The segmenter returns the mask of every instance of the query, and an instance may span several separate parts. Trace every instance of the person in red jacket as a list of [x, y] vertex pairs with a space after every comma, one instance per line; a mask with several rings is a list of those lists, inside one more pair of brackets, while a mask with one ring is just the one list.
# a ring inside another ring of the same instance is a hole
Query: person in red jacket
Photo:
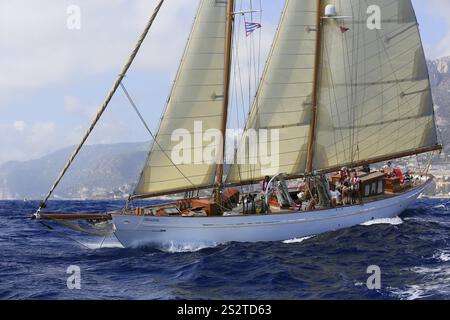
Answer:
[[404, 182], [404, 176], [402, 171], [399, 167], [395, 167], [393, 170], [394, 175], [400, 179], [400, 183], [403, 184], [404, 184], [405, 180]]

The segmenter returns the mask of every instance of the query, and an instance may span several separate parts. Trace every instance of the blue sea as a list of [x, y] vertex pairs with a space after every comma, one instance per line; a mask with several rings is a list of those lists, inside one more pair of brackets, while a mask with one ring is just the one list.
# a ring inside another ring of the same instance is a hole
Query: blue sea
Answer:
[[[399, 218], [376, 221], [370, 224], [308, 238], [272, 243], [231, 243], [214, 247], [168, 247], [163, 251], [151, 248], [125, 249], [114, 239], [80, 235], [56, 225], [52, 231], [29, 218], [36, 208], [38, 202], [0, 201], [0, 299], [227, 299], [427, 299], [450, 299], [450, 200], [419, 200]], [[63, 201], [50, 203], [49, 209], [53, 211], [68, 211], [93, 212], [121, 208], [124, 203], [112, 201]], [[366, 285], [368, 277], [367, 268], [372, 265], [379, 266], [381, 273], [381, 290], [370, 290]], [[67, 288], [68, 266], [80, 266], [81, 288], [72, 290]]]

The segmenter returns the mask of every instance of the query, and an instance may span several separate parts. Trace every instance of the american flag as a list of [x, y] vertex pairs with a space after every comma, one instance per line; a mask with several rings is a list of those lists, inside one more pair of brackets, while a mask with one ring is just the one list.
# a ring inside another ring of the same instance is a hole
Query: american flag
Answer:
[[253, 22], [245, 22], [246, 35], [248, 36], [254, 32], [256, 30], [262, 27], [261, 24]]
[[349, 28], [344, 26], [340, 26], [340, 29], [342, 33], [345, 33], [351, 29]]

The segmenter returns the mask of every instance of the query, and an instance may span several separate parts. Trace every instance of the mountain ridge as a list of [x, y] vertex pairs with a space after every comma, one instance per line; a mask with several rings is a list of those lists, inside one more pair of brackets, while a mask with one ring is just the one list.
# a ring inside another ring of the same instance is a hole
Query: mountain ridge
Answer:
[[[132, 191], [142, 169], [150, 146], [150, 142], [138, 142], [136, 143], [122, 143], [85, 146], [62, 181], [55, 193], [55, 198], [60, 199], [105, 199], [126, 197]], [[0, 199], [42, 199], [51, 187], [59, 172], [63, 167], [75, 147], [69, 147], [54, 152], [38, 159], [27, 161], [10, 161], [0, 166]]]
[[445, 57], [430, 61], [427, 62], [429, 71], [436, 116], [438, 130], [440, 141], [444, 146], [446, 153], [450, 153], [450, 57]]

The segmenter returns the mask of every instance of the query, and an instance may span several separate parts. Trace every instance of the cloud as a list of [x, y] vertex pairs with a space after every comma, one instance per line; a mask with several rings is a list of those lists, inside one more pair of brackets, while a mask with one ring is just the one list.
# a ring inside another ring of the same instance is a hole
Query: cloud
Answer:
[[428, 12], [431, 16], [435, 17], [440, 21], [444, 21], [446, 25], [446, 34], [434, 47], [426, 46], [426, 50], [429, 54], [430, 58], [434, 59], [443, 57], [450, 56], [450, 14], [449, 16], [450, 8], [450, 1], [446, 0], [428, 0], [427, 3]]
[[80, 102], [80, 100], [76, 97], [70, 95], [66, 95], [65, 97], [64, 95], [64, 109], [66, 112], [91, 119], [94, 117], [96, 111], [96, 107], [86, 105]]
[[[39, 122], [28, 124], [22, 121], [17, 121], [10, 124], [0, 124], [0, 136], [9, 138], [0, 140], [1, 149], [5, 152], [0, 152], [0, 165], [5, 162], [18, 160], [23, 161], [34, 159], [41, 157], [65, 147], [78, 144], [85, 132], [86, 128], [77, 125], [69, 127], [57, 124], [51, 121]], [[123, 137], [131, 133], [127, 124], [119, 119], [111, 118], [97, 126], [93, 134], [88, 140], [88, 144], [106, 144], [123, 141]], [[15, 134], [11, 133], [18, 132]]]
[[49, 139], [48, 138], [54, 135], [56, 130], [56, 124], [53, 122], [38, 122], [34, 124], [33, 123], [30, 134], [27, 138], [28, 142], [34, 145], [35, 144], [42, 146], [47, 144]]
[[26, 124], [24, 121], [15, 121], [13, 124], [14, 127], [16, 131], [17, 131], [21, 132], [25, 130]]
[[[0, 13], [0, 48], [2, 55], [0, 62], [0, 96], [4, 100], [26, 90], [31, 90], [71, 81], [77, 78], [113, 71], [119, 72], [154, 8], [156, 1], [140, 0], [131, 1], [111, 0], [98, 0], [94, 1], [80, 0], [64, 1], [42, 0], [38, 1], [17, 0], [13, 1], [2, 1], [2, 9]], [[151, 69], [154, 71], [170, 69], [175, 61], [179, 58], [183, 45], [184, 34], [175, 30], [183, 30], [183, 19], [179, 18], [193, 11], [192, 1], [186, 0], [166, 1], [166, 2], [136, 62], [135, 67]], [[67, 28], [67, 22], [72, 16], [67, 13], [67, 8], [72, 5], [77, 5], [81, 10], [81, 30]]]
[[[61, 148], [61, 144], [56, 144], [57, 136], [56, 134], [57, 130], [56, 124], [52, 122], [37, 122], [27, 126], [24, 121], [17, 121], [13, 123], [5, 125], [0, 125], [0, 136], [9, 138], [1, 140], [1, 149], [7, 152], [0, 152], [0, 164], [4, 162], [20, 159], [25, 160], [41, 156], [47, 153], [49, 148], [53, 148], [52, 143]], [[19, 133], [12, 134], [14, 131]]]
[[[117, 0], [39, 0], [1, 1], [0, 20], [0, 51], [2, 55], [0, 62], [0, 139], [0, 149], [8, 151], [0, 153], [0, 164], [12, 160], [24, 161], [38, 157], [79, 142], [96, 111], [102, 97], [79, 93], [80, 83], [88, 79], [118, 73], [124, 64], [156, 5], [158, 0], [135, 0], [131, 1]], [[130, 71], [130, 78], [134, 70], [173, 73], [179, 61], [196, 7], [191, 0], [165, 1], [165, 3], [155, 23], [141, 49]], [[118, 117], [105, 115], [87, 143], [107, 143], [125, 141], [131, 127]], [[52, 99], [61, 94], [63, 101], [63, 111], [81, 118], [61, 122], [61, 105], [45, 105], [48, 114], [45, 121], [39, 121], [39, 114], [35, 122], [13, 119], [33, 117], [33, 112], [43, 106], [33, 103], [35, 93], [48, 95]], [[81, 28], [72, 30], [67, 27], [69, 18], [73, 18], [73, 11], [68, 13], [68, 8], [73, 5], [80, 7]], [[67, 92], [57, 93], [63, 87], [74, 88]], [[14, 110], [1, 111], [9, 106], [14, 106]], [[4, 117], [7, 113], [12, 119], [8, 120]], [[114, 80], [113, 75], [107, 86]]]

